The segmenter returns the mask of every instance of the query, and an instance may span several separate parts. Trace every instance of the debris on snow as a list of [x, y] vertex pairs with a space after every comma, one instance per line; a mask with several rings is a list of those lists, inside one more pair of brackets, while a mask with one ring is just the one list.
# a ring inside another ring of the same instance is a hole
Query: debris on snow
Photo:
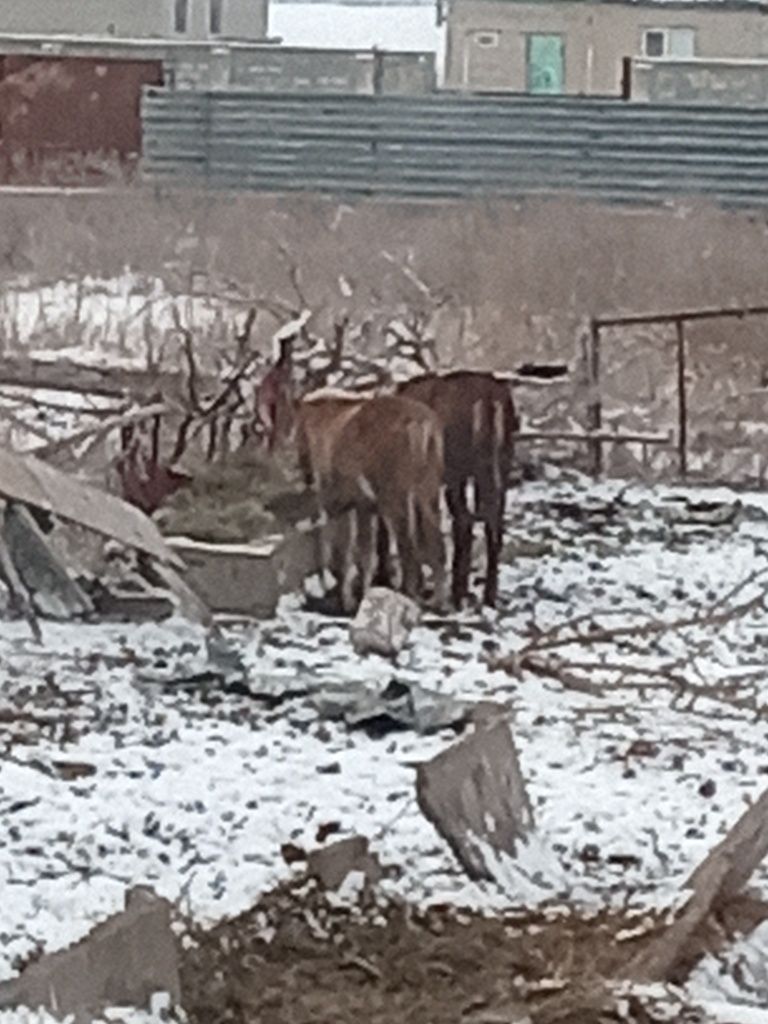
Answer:
[[9, 554], [16, 568], [19, 577], [35, 609], [43, 616], [56, 619], [69, 619], [84, 616], [93, 611], [93, 603], [83, 591], [70, 577], [61, 561], [52, 550], [27, 508], [15, 502], [7, 502], [3, 518], [2, 531]]
[[0, 1008], [23, 1005], [35, 1009], [43, 1007], [60, 1016], [74, 1015], [75, 1024], [90, 1024], [96, 1014], [114, 1006], [151, 1007], [155, 993], [167, 993], [176, 1004], [181, 998], [175, 938], [171, 930], [171, 904], [141, 886], [126, 893], [124, 910], [96, 927], [90, 934], [70, 948], [43, 956], [24, 970], [18, 978], [0, 984]]
[[534, 825], [532, 808], [527, 794], [510, 728], [506, 722], [497, 721], [486, 726], [478, 725], [473, 734], [450, 747], [430, 761], [419, 765], [417, 772], [417, 794], [419, 805], [426, 817], [446, 840], [470, 878], [493, 880], [495, 875], [477, 843], [485, 843], [495, 851], [514, 857], [517, 843], [532, 831]]
[[404, 648], [411, 630], [420, 622], [421, 614], [417, 603], [405, 595], [383, 587], [372, 587], [366, 593], [350, 626], [350, 637], [354, 650], [359, 654], [373, 653], [388, 657], [394, 657]]
[[[692, 890], [691, 898], [673, 922], [628, 965], [629, 976], [641, 981], [679, 980], [676, 973], [684, 962], [686, 975], [690, 969], [691, 943], [710, 914], [733, 900], [768, 853], [768, 789], [746, 810], [724, 838], [709, 854], [688, 879], [685, 888]], [[701, 950], [693, 949], [693, 956]]]
[[377, 857], [369, 851], [369, 843], [367, 837], [353, 836], [314, 850], [309, 853], [307, 860], [307, 871], [310, 876], [318, 879], [326, 890], [339, 890], [350, 874], [360, 874], [366, 886], [374, 885], [382, 876], [382, 870]]
[[114, 495], [96, 489], [30, 455], [18, 455], [0, 446], [0, 497], [38, 508], [124, 544], [168, 564], [179, 565], [179, 560], [167, 546], [156, 525], [133, 506]]
[[474, 715], [476, 706], [469, 702], [461, 702], [450, 696], [424, 688], [415, 682], [406, 682], [394, 679], [382, 689], [373, 689], [366, 686], [353, 689], [346, 685], [326, 685], [312, 693], [312, 703], [321, 717], [331, 720], [341, 720], [350, 728], [364, 729], [370, 735], [381, 737], [394, 730], [410, 729], [424, 736], [449, 728], [459, 729]]

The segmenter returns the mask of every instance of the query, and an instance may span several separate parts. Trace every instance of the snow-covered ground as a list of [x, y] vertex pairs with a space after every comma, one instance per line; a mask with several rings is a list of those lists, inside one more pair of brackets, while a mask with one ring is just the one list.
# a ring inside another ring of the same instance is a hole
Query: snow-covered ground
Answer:
[[217, 293], [214, 297], [202, 290], [185, 294], [171, 294], [165, 281], [127, 272], [120, 277], [101, 279], [86, 277], [59, 280], [47, 283], [19, 281], [5, 286], [0, 294], [0, 353], [23, 354], [38, 359], [56, 360], [70, 358], [81, 364], [105, 367], [146, 368], [148, 357], [162, 361], [162, 357], [177, 360], [180, 325], [213, 339], [232, 336], [234, 328], [243, 318], [245, 301], [242, 297]]
[[[159, 626], [45, 624], [43, 648], [35, 646], [20, 623], [0, 624], [0, 883], [0, 976], [9, 976], [36, 947], [63, 947], [120, 906], [127, 886], [147, 882], [197, 918], [209, 922], [242, 910], [294, 870], [279, 855], [285, 841], [312, 849], [319, 825], [338, 821], [342, 834], [366, 834], [383, 861], [402, 870], [382, 885], [418, 903], [441, 902], [491, 909], [546, 901], [656, 907], [674, 902], [686, 877], [767, 783], [768, 769], [764, 715], [768, 614], [762, 602], [740, 617], [597, 645], [570, 644], [541, 652], [569, 664], [571, 682], [525, 672], [518, 678], [488, 667], [487, 658], [519, 649], [532, 637], [578, 620], [580, 629], [688, 617], [758, 599], [768, 583], [768, 502], [747, 496], [734, 523], [700, 527], [687, 522], [682, 491], [591, 484], [576, 479], [524, 485], [510, 512], [502, 607], [491, 615], [475, 611], [419, 629], [397, 664], [353, 655], [345, 624], [301, 611], [297, 597], [284, 601], [276, 620], [226, 630], [244, 660], [253, 693], [284, 684], [310, 692], [275, 705], [215, 685], [201, 693], [177, 682], [206, 664], [204, 635], [182, 621]], [[493, 885], [469, 883], [416, 805], [413, 766], [453, 741], [453, 733], [423, 737], [407, 731], [376, 739], [323, 718], [310, 698], [328, 687], [382, 685], [394, 677], [470, 701], [495, 700], [507, 706], [536, 815], [536, 841]], [[728, 955], [742, 958], [749, 984], [720, 976], [714, 960], [699, 968], [694, 985], [707, 998], [766, 1006], [766, 928]], [[768, 897], [768, 875], [759, 871], [754, 882]], [[734, 496], [707, 491], [707, 501]]]

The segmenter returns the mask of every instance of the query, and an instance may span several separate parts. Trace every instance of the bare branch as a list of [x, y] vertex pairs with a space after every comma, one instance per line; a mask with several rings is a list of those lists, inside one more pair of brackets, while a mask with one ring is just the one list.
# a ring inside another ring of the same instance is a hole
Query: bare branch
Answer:
[[766, 593], [762, 592], [749, 600], [728, 609], [718, 610], [720, 602], [704, 612], [672, 620], [651, 620], [610, 629], [596, 628], [586, 634], [578, 633], [557, 637], [535, 640], [513, 655], [501, 658], [492, 663], [493, 667], [515, 674], [519, 673], [521, 662], [531, 654], [573, 645], [586, 646], [612, 642], [617, 639], [651, 637], [685, 628], [700, 626], [720, 626], [730, 621], [744, 617], [764, 605]]

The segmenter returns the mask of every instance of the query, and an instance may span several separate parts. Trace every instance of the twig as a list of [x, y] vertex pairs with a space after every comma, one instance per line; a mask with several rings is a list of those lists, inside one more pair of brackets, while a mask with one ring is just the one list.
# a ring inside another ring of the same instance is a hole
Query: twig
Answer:
[[764, 603], [766, 593], [762, 592], [749, 600], [731, 608], [720, 611], [714, 611], [710, 608], [706, 612], [669, 621], [656, 620], [608, 629], [596, 629], [588, 634], [577, 634], [541, 641], [533, 641], [516, 654], [499, 659], [491, 664], [494, 669], [500, 669], [516, 674], [523, 659], [534, 653], [574, 645], [589, 646], [593, 644], [608, 643], [623, 637], [647, 637], [656, 636], [681, 629], [704, 625], [719, 626], [735, 619], [743, 617], [758, 608]]
[[177, 309], [174, 304], [172, 311], [175, 326], [182, 339], [182, 349], [187, 367], [187, 387], [189, 404], [192, 410], [198, 414], [202, 412], [199, 398], [197, 365], [194, 353], [194, 345], [192, 333], [189, 329], [183, 326]]
[[562, 684], [566, 688], [596, 696], [605, 696], [605, 689], [587, 679], [579, 676], [572, 672], [569, 666], [552, 659], [538, 659], [527, 655], [518, 663], [518, 670], [524, 670], [540, 677], [554, 679]]
[[383, 976], [381, 971], [372, 963], [368, 960], [361, 956], [350, 954], [341, 963], [341, 968], [347, 968], [356, 967], [372, 979], [376, 981], [381, 981]]

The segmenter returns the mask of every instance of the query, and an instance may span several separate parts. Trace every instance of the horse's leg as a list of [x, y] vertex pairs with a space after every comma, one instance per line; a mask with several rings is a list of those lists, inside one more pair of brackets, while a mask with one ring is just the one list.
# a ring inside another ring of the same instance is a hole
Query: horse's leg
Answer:
[[415, 599], [419, 598], [420, 582], [420, 568], [417, 558], [417, 538], [414, 533], [410, 521], [410, 517], [407, 513], [396, 517], [387, 517], [395, 536], [398, 558], [400, 563], [401, 575], [400, 590], [407, 595]]
[[358, 531], [360, 599], [363, 598], [373, 583], [377, 565], [378, 517], [374, 511], [367, 510], [358, 512]]
[[421, 517], [422, 535], [425, 554], [433, 576], [433, 594], [432, 603], [436, 609], [442, 609], [446, 606], [447, 590], [445, 555], [446, 555], [441, 522], [440, 496], [438, 491], [437, 498], [432, 498], [424, 502]]
[[423, 560], [422, 556], [424, 551], [422, 514], [420, 499], [416, 489], [410, 489], [407, 495], [406, 514], [406, 528], [408, 537], [409, 555], [409, 571], [412, 575], [412, 581], [408, 583], [409, 588], [406, 592], [415, 597], [421, 597], [423, 590]]
[[322, 493], [318, 497], [319, 514], [318, 525], [318, 535], [320, 567], [324, 586], [325, 586], [329, 575], [339, 583], [341, 582], [340, 567], [337, 555], [337, 535], [339, 528], [339, 519], [330, 515]]
[[452, 520], [453, 551], [452, 562], [452, 600], [455, 607], [460, 608], [468, 593], [472, 551], [472, 517], [466, 500], [466, 484], [463, 480], [460, 484], [451, 484], [446, 491], [447, 504]]
[[356, 572], [358, 565], [359, 541], [359, 524], [357, 511], [353, 508], [348, 511], [344, 517], [348, 527], [347, 541], [343, 553], [343, 569], [341, 583], [341, 599], [343, 611], [348, 614], [352, 614], [355, 609], [355, 592]]
[[485, 486], [478, 491], [479, 511], [484, 523], [486, 547], [486, 570], [483, 594], [483, 603], [490, 607], [495, 607], [498, 596], [498, 583], [500, 558], [503, 541], [503, 535], [506, 489], [496, 478], [484, 481]]
[[378, 586], [391, 587], [392, 581], [390, 551], [390, 535], [384, 519], [380, 515], [376, 520], [375, 526], [376, 532], [376, 558], [377, 566], [373, 582]]

